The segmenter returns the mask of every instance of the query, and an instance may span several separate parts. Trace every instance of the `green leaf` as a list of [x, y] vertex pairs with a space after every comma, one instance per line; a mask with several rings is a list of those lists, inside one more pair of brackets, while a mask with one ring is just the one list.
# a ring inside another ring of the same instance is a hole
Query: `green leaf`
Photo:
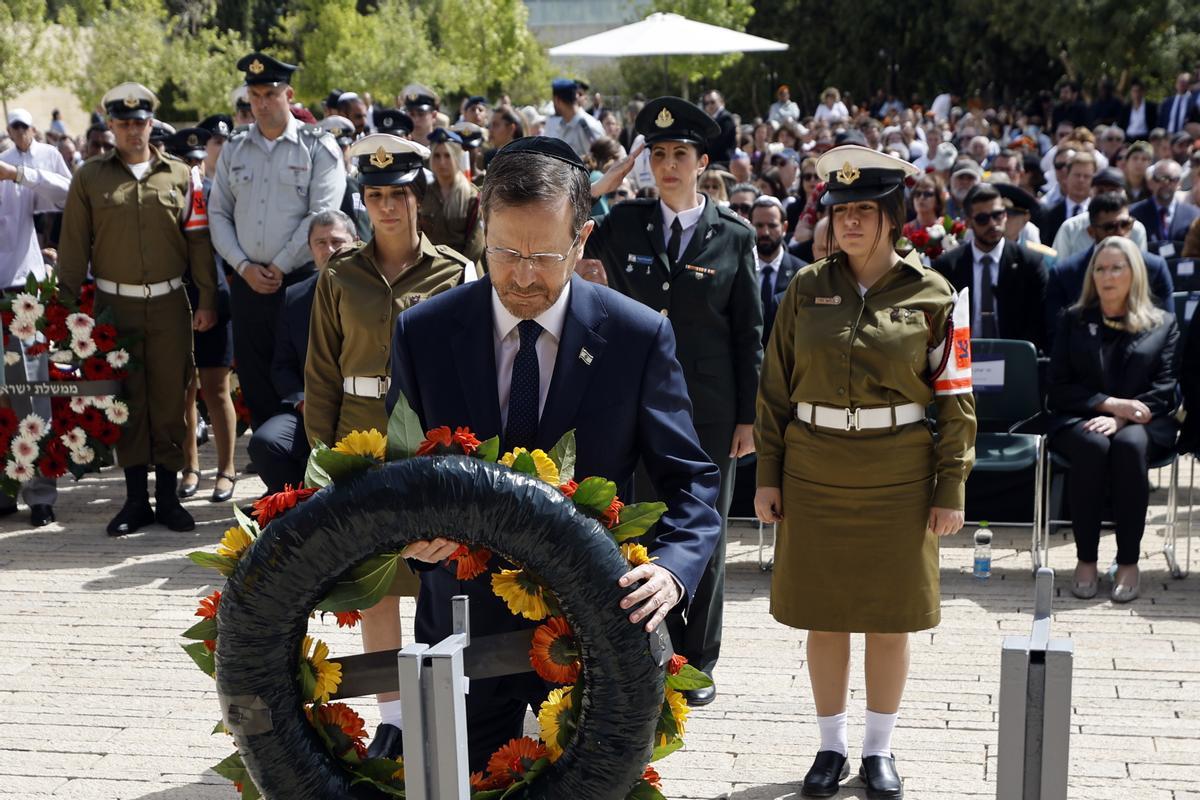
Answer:
[[301, 696], [306, 699], [312, 699], [316, 691], [316, 676], [315, 671], [307, 659], [302, 659], [298, 671], [298, 678], [300, 685]]
[[211, 677], [215, 675], [215, 654], [207, 649], [203, 642], [194, 642], [187, 645], [181, 645], [183, 650], [188, 654], [201, 670]]
[[684, 740], [680, 737], [668, 740], [667, 744], [655, 748], [650, 758], [651, 762], [657, 761], [679, 750], [684, 746]]
[[333, 482], [331, 476], [319, 465], [317, 454], [330, 448], [318, 441], [310, 454], [306, 467], [304, 481], [306, 488], [323, 488]]
[[549, 455], [558, 468], [560, 479], [560, 485], [565, 484], [573, 480], [576, 461], [576, 451], [575, 432], [573, 428], [564, 434], [556, 444]]
[[679, 737], [678, 724], [673, 715], [669, 702], [664, 697], [664, 699], [656, 729], [656, 742], [661, 736], [665, 736], [668, 742]]
[[362, 778], [383, 783], [389, 782], [393, 774], [404, 765], [401, 761], [384, 758], [374, 758], [362, 762], [355, 770], [356, 775]]
[[494, 463], [498, 460], [500, 443], [498, 436], [494, 436], [482, 442], [474, 455], [485, 462]]
[[217, 637], [217, 622], [215, 618], [203, 619], [181, 634], [185, 638], [196, 640], [215, 640]]
[[242, 783], [243, 787], [242, 796], [242, 800], [261, 800], [262, 795], [247, 772], [247, 777]]
[[329, 478], [334, 483], [376, 466], [378, 462], [374, 459], [366, 456], [345, 454], [326, 448], [322, 450], [314, 450], [310, 457], [310, 463], [314, 462]]
[[589, 477], [580, 483], [573, 497], [574, 503], [579, 507], [601, 513], [608, 509], [616, 495], [617, 488], [614, 482], [598, 477]]
[[685, 664], [676, 675], [666, 675], [666, 686], [677, 691], [685, 691], [709, 687], [713, 685], [713, 680], [701, 671], [689, 664]]
[[243, 512], [240, 506], [236, 503], [232, 503], [235, 518], [240, 527], [250, 535], [252, 539], [257, 539], [261, 532], [261, 529], [257, 521]]
[[248, 774], [240, 752], [235, 752], [212, 768], [214, 772], [231, 781], [244, 783], [248, 781]]
[[410, 458], [414, 457], [425, 435], [418, 417], [403, 392], [398, 392], [396, 404], [389, 419], [387, 430], [387, 440], [386, 459], [390, 461]]
[[400, 554], [385, 554], [372, 557], [351, 571], [348, 577], [338, 581], [328, 596], [317, 606], [317, 610], [327, 612], [340, 612], [360, 610], [372, 607], [379, 602], [391, 586], [398, 566]]
[[524, 474], [536, 477], [537, 473], [536, 463], [528, 452], [522, 452], [516, 456], [511, 468], [515, 471]]
[[226, 727], [224, 726], [223, 722], [218, 722], [214, 727], [210, 735], [223, 734], [228, 734], [230, 733]]
[[233, 572], [238, 562], [234, 559], [226, 556], [200, 551], [188, 554], [188, 558], [199, 566], [216, 570], [225, 577], [229, 577]]
[[627, 796], [625, 800], [665, 800], [664, 796], [660, 791], [644, 780], [640, 780]]
[[667, 509], [666, 503], [660, 502], [648, 502], [629, 505], [621, 509], [618, 525], [611, 529], [611, 533], [618, 543], [642, 536], [660, 519]]

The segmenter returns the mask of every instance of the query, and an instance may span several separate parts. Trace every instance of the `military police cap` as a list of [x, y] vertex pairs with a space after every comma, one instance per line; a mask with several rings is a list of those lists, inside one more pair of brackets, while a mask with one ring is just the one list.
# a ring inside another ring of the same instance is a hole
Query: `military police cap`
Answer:
[[237, 63], [237, 69], [245, 73], [245, 84], [250, 85], [269, 85], [289, 84], [293, 73], [297, 70], [297, 66], [285, 63], [260, 52], [255, 52], [243, 57]]
[[203, 160], [206, 155], [206, 144], [212, 135], [210, 131], [200, 127], [182, 129], [164, 139], [164, 148], [171, 154], [186, 160]]
[[427, 137], [428, 142], [432, 145], [444, 143], [452, 143], [462, 147], [463, 145], [463, 139], [458, 133], [442, 128], [435, 128]]
[[176, 129], [172, 126], [159, 120], [153, 120], [149, 137], [150, 143], [162, 146], [165, 146], [166, 141], [176, 133]]
[[574, 79], [558, 78], [553, 80], [551, 84], [552, 94], [560, 98], [569, 102], [574, 102], [576, 98], [578, 85]]
[[1017, 209], [1034, 216], [1040, 209], [1038, 200], [1031, 193], [1016, 185], [1009, 183], [993, 183], [992, 185], [1000, 194], [1006, 205]]
[[228, 138], [233, 131], [233, 121], [230, 116], [222, 114], [215, 114], [206, 118], [199, 123], [196, 127], [206, 130], [213, 136]]
[[575, 151], [561, 139], [542, 136], [531, 136], [514, 140], [502, 148], [493, 158], [491, 163], [494, 167], [497, 160], [510, 156], [530, 154], [555, 159], [582, 170], [588, 173], [588, 169]]
[[402, 110], [396, 109], [390, 109], [376, 108], [373, 114], [374, 126], [378, 132], [385, 133], [399, 134], [406, 137], [412, 133], [414, 126], [412, 118]]
[[354, 142], [346, 153], [355, 159], [359, 170], [359, 181], [365, 186], [409, 185], [420, 177], [423, 181], [423, 163], [430, 155], [429, 149], [418, 143], [387, 133], [374, 133], [366, 136]]
[[148, 88], [138, 83], [128, 82], [119, 85], [108, 91], [103, 97], [101, 101], [109, 117], [116, 119], [146, 119], [151, 117], [158, 106], [158, 99]]
[[347, 147], [353, 142], [356, 135], [355, 125], [347, 118], [337, 115], [330, 115], [321, 120], [317, 125], [329, 133], [335, 138], [338, 145], [342, 147]]
[[460, 121], [451, 126], [450, 130], [459, 135], [465, 148], [472, 149], [476, 149], [482, 145], [484, 133], [481, 127], [473, 123], [461, 119]]
[[488, 101], [486, 97], [480, 96], [469, 96], [464, 105], [464, 109], [468, 109], [478, 105], [488, 105]]
[[826, 182], [826, 190], [821, 199], [822, 205], [828, 206], [858, 201], [879, 200], [894, 191], [901, 190], [907, 178], [918, 176], [922, 172], [912, 164], [901, 159], [859, 145], [845, 145], [830, 150], [821, 156], [816, 166], [819, 177]]
[[650, 100], [640, 111], [635, 121], [636, 132], [644, 136], [647, 145], [662, 141], [678, 141], [687, 142], [704, 147], [708, 140], [720, 134], [720, 128], [711, 117], [691, 102], [678, 97], [666, 96]]
[[439, 97], [433, 90], [420, 84], [410, 84], [402, 91], [404, 107], [410, 111], [415, 110], [436, 110], [439, 104]]

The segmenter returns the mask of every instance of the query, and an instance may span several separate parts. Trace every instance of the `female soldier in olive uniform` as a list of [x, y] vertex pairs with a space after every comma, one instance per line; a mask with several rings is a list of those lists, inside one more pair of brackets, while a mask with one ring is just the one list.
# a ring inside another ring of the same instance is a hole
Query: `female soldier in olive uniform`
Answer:
[[[758, 491], [755, 504], [760, 521], [781, 523], [772, 587], [771, 612], [782, 624], [808, 630], [808, 662], [823, 744], [802, 788], [807, 797], [831, 797], [848, 771], [845, 710], [849, 673], [849, 632], [866, 632], [867, 719], [861, 770], [871, 799], [903, 796], [889, 744], [908, 669], [908, 632], [933, 628], [940, 621], [937, 537], [957, 532], [962, 527], [965, 481], [974, 457], [975, 417], [971, 388], [967, 297], [956, 297], [945, 277], [923, 266], [913, 253], [901, 259], [892, 246], [904, 222], [903, 183], [916, 170], [905, 162], [858, 146], [844, 146], [825, 153], [817, 167], [828, 186], [822, 201], [830, 210], [832, 237], [841, 251], [798, 272], [783, 298], [766, 352], [757, 406]], [[931, 400], [937, 411], [937, 436], [924, 418]]]
[[436, 179], [433, 185], [427, 188], [420, 209], [420, 229], [434, 244], [449, 246], [479, 265], [483, 256], [484, 234], [479, 211], [479, 189], [469, 181], [461, 169], [463, 144], [460, 134], [439, 127], [430, 134], [430, 169]]
[[[425, 146], [388, 134], [372, 134], [352, 144], [348, 154], [357, 159], [366, 207], [374, 229], [373, 240], [336, 253], [318, 279], [312, 313], [305, 376], [304, 425], [311, 445], [321, 442], [331, 446], [353, 430], [388, 430], [384, 399], [389, 385], [389, 348], [395, 320], [401, 312], [424, 299], [457, 286], [473, 268], [470, 261], [448, 247], [433, 245], [417, 228], [417, 207], [426, 188], [421, 160], [429, 154]], [[399, 604], [394, 596], [363, 612], [363, 646], [368, 652], [401, 647]], [[379, 695], [383, 722], [372, 743], [372, 756], [395, 756], [400, 744], [399, 696], [393, 693]], [[403, 596], [416, 596], [419, 582], [405, 567], [400, 568], [405, 578], [397, 591]]]

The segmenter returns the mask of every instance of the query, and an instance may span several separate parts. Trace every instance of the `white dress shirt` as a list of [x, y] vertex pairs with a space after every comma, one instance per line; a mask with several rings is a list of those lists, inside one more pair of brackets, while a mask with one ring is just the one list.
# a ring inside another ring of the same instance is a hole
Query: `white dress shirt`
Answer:
[[1131, 137], [1145, 135], [1148, 131], [1146, 120], [1146, 107], [1144, 100], [1138, 107], [1130, 106], [1128, 125], [1126, 127], [1126, 135]]
[[764, 261], [759, 254], [757, 247], [754, 250], [754, 254], [756, 266], [756, 273], [758, 284], [761, 290], [763, 275], [763, 271], [765, 267], [770, 266], [774, 271], [772, 277], [773, 281], [777, 281], [784, 253], [784, 249], [782, 244], [778, 249], [774, 257], [768, 261]]
[[671, 228], [677, 216], [682, 227], [680, 239], [679, 255], [681, 256], [686, 251], [695, 229], [703, 213], [707, 196], [700, 194], [701, 203], [693, 208], [676, 213], [660, 200], [660, 207], [663, 218], [664, 245], [668, 245], [672, 234]]
[[999, 329], [999, 311], [996, 290], [998, 286], [1000, 271], [1000, 259], [1003, 253], [1004, 245], [1004, 240], [997, 244], [991, 252], [986, 253], [978, 248], [977, 242], [973, 240], [971, 246], [974, 262], [973, 266], [972, 305], [972, 331], [978, 331], [982, 336], [982, 315], [981, 311], [982, 299], [983, 266], [982, 259], [987, 255], [993, 260], [990, 266], [991, 280], [993, 288], [993, 305], [994, 317], [997, 333]]
[[[501, 429], [506, 428], [513, 368], [520, 346], [520, 337], [518, 326], [521, 320], [506, 309], [494, 287], [492, 291], [493, 336], [497, 381], [497, 393], [501, 418]], [[544, 410], [562, 335], [571, 288], [569, 281], [553, 305], [533, 319], [544, 328], [537, 341], [536, 348], [539, 365], [539, 418]]]
[[64, 207], [71, 179], [71, 175], [59, 151], [50, 145], [34, 141], [26, 153], [14, 147], [0, 154], [0, 161], [20, 167], [22, 175], [20, 184], [9, 181], [0, 181], [0, 289], [24, 285], [28, 275], [33, 273], [38, 281], [46, 277], [43, 259], [35, 230], [34, 216], [41, 213], [61, 211]]

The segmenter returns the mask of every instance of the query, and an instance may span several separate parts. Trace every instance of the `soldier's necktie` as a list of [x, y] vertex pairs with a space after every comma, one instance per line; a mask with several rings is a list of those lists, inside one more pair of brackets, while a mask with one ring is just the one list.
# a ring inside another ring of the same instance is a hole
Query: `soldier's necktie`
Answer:
[[683, 228], [677, 216], [672, 223], [671, 228], [671, 234], [667, 248], [667, 254], [670, 266], [672, 271], [676, 268], [680, 253], [680, 248], [682, 232]]
[[980, 305], [981, 327], [980, 338], [997, 338], [998, 334], [996, 321], [994, 287], [992, 273], [993, 258], [989, 255], [985, 255], [981, 260], [982, 272], [979, 301]]
[[762, 270], [762, 280], [760, 289], [764, 318], [768, 318], [774, 310], [774, 286], [775, 282], [774, 278], [775, 268], [769, 264], [765, 264]]
[[512, 370], [504, 446], [507, 451], [520, 446], [532, 451], [537, 434], [539, 418], [539, 389], [540, 371], [536, 348], [537, 341], [543, 330], [542, 326], [534, 320], [523, 320], [518, 325], [520, 345]]

